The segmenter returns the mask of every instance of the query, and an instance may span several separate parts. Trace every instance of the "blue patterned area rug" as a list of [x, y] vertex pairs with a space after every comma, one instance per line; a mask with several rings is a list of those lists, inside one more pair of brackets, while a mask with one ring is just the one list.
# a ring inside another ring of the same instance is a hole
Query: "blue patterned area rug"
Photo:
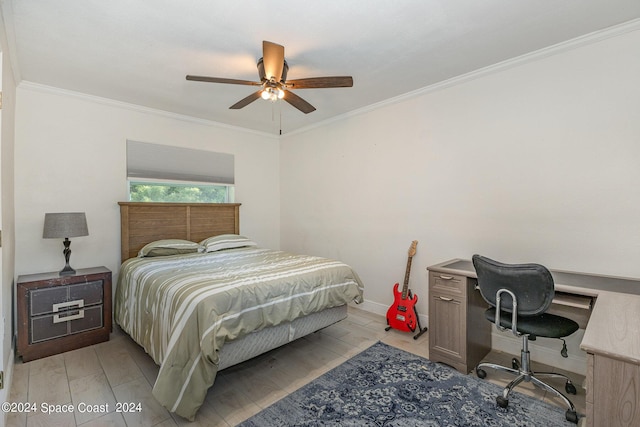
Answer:
[[388, 345], [378, 342], [371, 347], [258, 413], [239, 426], [247, 427], [300, 426], [426, 426], [433, 427], [456, 426], [545, 426], [576, 426], [565, 419], [565, 409], [551, 405], [516, 392], [510, 394], [508, 408], [501, 408], [496, 405], [495, 398], [501, 391], [501, 387], [470, 375], [463, 375], [453, 369]]

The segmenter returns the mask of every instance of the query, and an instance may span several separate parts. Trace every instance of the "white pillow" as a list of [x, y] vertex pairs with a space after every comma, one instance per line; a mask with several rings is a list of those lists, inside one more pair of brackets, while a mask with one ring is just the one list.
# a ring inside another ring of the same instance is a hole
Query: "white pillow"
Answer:
[[166, 239], [162, 240], [157, 240], [146, 245], [139, 251], [138, 256], [143, 257], [168, 256], [180, 254], [195, 253], [200, 252], [204, 249], [197, 243], [186, 240], [178, 239]]
[[205, 252], [211, 252], [236, 248], [257, 246], [256, 243], [244, 236], [233, 234], [225, 234], [221, 235], [210, 237], [200, 242], [200, 244], [204, 249]]

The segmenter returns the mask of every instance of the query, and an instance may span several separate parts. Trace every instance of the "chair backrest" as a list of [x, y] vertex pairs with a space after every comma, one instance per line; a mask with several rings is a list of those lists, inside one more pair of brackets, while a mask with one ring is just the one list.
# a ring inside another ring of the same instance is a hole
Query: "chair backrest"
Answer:
[[[477, 275], [479, 288], [482, 296], [491, 306], [496, 307], [496, 292], [501, 289], [507, 289], [515, 295], [517, 302], [517, 315], [522, 316], [535, 316], [544, 313], [549, 307], [554, 297], [554, 280], [548, 269], [541, 265], [532, 263], [526, 264], [504, 264], [479, 255], [474, 255], [472, 259]], [[501, 311], [513, 312], [512, 298], [505, 291], [501, 296]]]

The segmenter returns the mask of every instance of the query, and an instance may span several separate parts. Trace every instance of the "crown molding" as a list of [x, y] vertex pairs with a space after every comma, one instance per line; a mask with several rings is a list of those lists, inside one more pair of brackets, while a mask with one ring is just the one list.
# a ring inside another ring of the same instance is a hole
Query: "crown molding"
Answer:
[[272, 139], [278, 139], [278, 135], [268, 133], [222, 123], [167, 111], [111, 99], [75, 91], [68, 90], [23, 80], [17, 87], [21, 89], [73, 98], [104, 105], [162, 117], [172, 119], [213, 127], [265, 137]]
[[357, 116], [388, 106], [396, 104], [413, 98], [454, 86], [488, 75], [500, 72], [515, 67], [536, 61], [568, 51], [572, 50], [631, 32], [640, 30], [640, 18], [587, 34], [516, 57], [469, 72], [410, 92], [369, 105], [287, 133], [286, 137], [304, 133], [314, 129]]
[[494, 64], [391, 98], [291, 131], [278, 135], [213, 121], [124, 102], [111, 99], [26, 81], [22, 81], [18, 84], [18, 88], [76, 98], [105, 105], [187, 122], [261, 136], [279, 140], [283, 137], [294, 136], [319, 128], [411, 99], [420, 96], [464, 83], [476, 79], [545, 58], [631, 32], [640, 30], [640, 18], [584, 35], [513, 58]]

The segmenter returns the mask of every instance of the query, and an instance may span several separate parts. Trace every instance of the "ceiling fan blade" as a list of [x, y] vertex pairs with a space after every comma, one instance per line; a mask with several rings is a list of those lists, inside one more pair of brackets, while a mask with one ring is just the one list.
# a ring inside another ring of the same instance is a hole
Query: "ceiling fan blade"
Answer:
[[245, 80], [232, 79], [224, 78], [213, 77], [201, 76], [187, 75], [186, 78], [187, 80], [196, 81], [208, 82], [215, 83], [234, 84], [243, 85], [250, 85], [257, 86], [261, 85], [261, 82], [256, 82]]
[[263, 60], [265, 76], [267, 80], [274, 78], [276, 82], [280, 82], [282, 76], [284, 64], [284, 47], [275, 43], [267, 41], [263, 41]]
[[264, 63], [264, 59], [262, 58], [260, 58], [257, 64], [258, 72], [261, 83], [267, 80], [265, 74]]
[[299, 110], [306, 114], [311, 113], [317, 109], [303, 99], [292, 92], [287, 90], [285, 90], [284, 100]]
[[261, 97], [262, 90], [253, 93], [239, 101], [235, 104], [228, 108], [231, 109], [240, 109], [248, 105], [254, 101]]
[[306, 78], [286, 81], [286, 87], [294, 89], [317, 88], [353, 87], [353, 78], [350, 76], [331, 76], [329, 77], [324, 77]]

